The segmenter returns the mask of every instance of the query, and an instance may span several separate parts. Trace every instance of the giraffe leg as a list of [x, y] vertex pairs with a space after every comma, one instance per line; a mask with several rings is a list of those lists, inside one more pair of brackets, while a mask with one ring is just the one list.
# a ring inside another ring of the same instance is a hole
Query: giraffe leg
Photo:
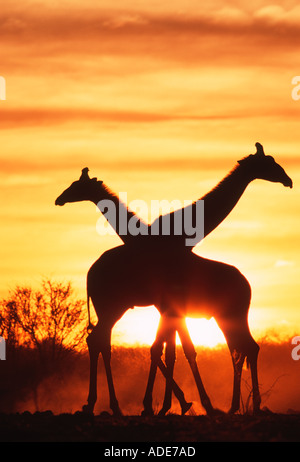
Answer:
[[166, 414], [170, 410], [172, 401], [172, 384], [176, 353], [175, 352], [176, 348], [175, 341], [176, 335], [176, 331], [172, 329], [167, 335], [165, 352], [166, 370], [166, 383], [164, 400], [162, 409], [160, 410], [159, 415], [162, 416]]
[[88, 404], [83, 406], [83, 412], [93, 413], [94, 407], [97, 400], [97, 370], [99, 354], [102, 353], [102, 355], [105, 367], [110, 397], [110, 406], [115, 416], [121, 414], [115, 392], [112, 377], [110, 359], [111, 361], [111, 344], [110, 346], [111, 329], [102, 324], [97, 324], [87, 338], [87, 342], [89, 351], [90, 363], [90, 380], [89, 387]]
[[249, 352], [247, 355], [247, 359], [249, 363], [251, 371], [252, 386], [253, 398], [253, 412], [257, 414], [260, 410], [261, 399], [259, 389], [258, 379], [257, 366], [257, 362], [259, 350], [259, 345], [255, 342], [253, 338], [251, 336], [252, 340], [252, 344]]
[[243, 365], [246, 355], [244, 345], [244, 341], [248, 335], [248, 329], [242, 332], [241, 328], [243, 324], [242, 320], [236, 321], [237, 320], [232, 320], [228, 323], [218, 322], [219, 325], [225, 336], [227, 343], [231, 356], [233, 367], [234, 376], [233, 377], [233, 389], [231, 405], [230, 409], [228, 412], [229, 414], [233, 414], [239, 410], [240, 406], [240, 393], [242, 370]]
[[185, 322], [185, 319], [181, 319], [180, 326], [178, 326], [178, 331], [179, 335], [185, 355], [188, 361], [194, 377], [196, 385], [198, 390], [201, 403], [208, 415], [212, 415], [215, 412], [210, 400], [205, 390], [198, 368], [196, 360], [196, 352], [194, 346], [192, 342]]
[[243, 364], [246, 357], [251, 369], [251, 374], [253, 398], [253, 411], [258, 412], [260, 408], [260, 402], [261, 402], [259, 390], [257, 370], [257, 362], [259, 347], [251, 335], [249, 330], [247, 321], [242, 319], [237, 322], [232, 321], [230, 330], [222, 329], [227, 340], [232, 359], [234, 372], [233, 391], [231, 407], [229, 411], [232, 414], [238, 411], [240, 407], [240, 398], [241, 390], [240, 392], [242, 370]]
[[[187, 402], [186, 400], [183, 392], [174, 379], [172, 377], [171, 381], [172, 385], [172, 389], [176, 398], [177, 398], [180, 404], [181, 408], [181, 414], [184, 415], [191, 407], [193, 403], [191, 402]], [[158, 366], [165, 378], [167, 378], [167, 368], [161, 359], [160, 359], [158, 363]]]
[[108, 386], [110, 399], [110, 407], [113, 412], [114, 417], [115, 416], [121, 416], [122, 414], [121, 410], [120, 410], [115, 391], [113, 381], [111, 367], [111, 346], [109, 341], [103, 348], [102, 351], [102, 355], [105, 367]]
[[152, 406], [152, 396], [154, 385], [158, 364], [161, 362], [161, 358], [163, 350], [163, 342], [157, 337], [151, 348], [151, 363], [146, 390], [143, 402], [144, 406], [144, 410], [142, 411], [142, 415], [152, 415], [154, 414]]
[[176, 397], [179, 401], [181, 406], [182, 416], [189, 410], [193, 403], [186, 401], [185, 397], [183, 392], [173, 378], [172, 375], [170, 376], [166, 367], [161, 358], [163, 351], [163, 345], [166, 339], [166, 331], [168, 327], [169, 321], [166, 316], [162, 316], [159, 325], [156, 336], [156, 339], [151, 348], [151, 363], [147, 386], [145, 395], [143, 403], [144, 405], [143, 415], [153, 415], [152, 402], [152, 396], [154, 385], [157, 369], [158, 366], [165, 378], [169, 380], [170, 385], [172, 388]]
[[[174, 366], [176, 357], [176, 336], [177, 324], [181, 322], [181, 320], [173, 317], [168, 320], [170, 327], [166, 336], [166, 348], [165, 352], [166, 362], [167, 367], [164, 366], [164, 370], [159, 366], [162, 372], [166, 379], [166, 385], [164, 401], [163, 406], [158, 415], [165, 415], [171, 407], [172, 391], [173, 391], [180, 404], [181, 408], [181, 414], [183, 415], [192, 407], [192, 402], [187, 402], [183, 392], [180, 388], [175, 381], [173, 377]], [[163, 364], [163, 363], [160, 359], [160, 363]]]
[[87, 398], [88, 403], [82, 407], [83, 412], [89, 413], [93, 413], [94, 407], [97, 400], [97, 373], [98, 359], [100, 351], [100, 347], [99, 342], [97, 342], [95, 337], [96, 333], [93, 331], [87, 338], [87, 342], [89, 354], [90, 364], [90, 372], [89, 389], [88, 400]]
[[233, 414], [239, 410], [240, 406], [240, 391], [241, 381], [242, 369], [245, 358], [245, 354], [238, 349], [234, 348], [235, 349], [231, 349], [231, 354], [233, 366], [234, 373], [233, 384], [233, 391], [231, 407], [228, 414]]

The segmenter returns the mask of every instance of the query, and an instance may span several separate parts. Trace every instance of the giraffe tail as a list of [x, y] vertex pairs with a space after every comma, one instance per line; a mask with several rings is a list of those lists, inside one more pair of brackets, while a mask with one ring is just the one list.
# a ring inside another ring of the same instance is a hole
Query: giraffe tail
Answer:
[[87, 332], [90, 334], [93, 330], [95, 326], [92, 324], [90, 314], [90, 297], [89, 292], [87, 287], [87, 303], [88, 317], [88, 321]]

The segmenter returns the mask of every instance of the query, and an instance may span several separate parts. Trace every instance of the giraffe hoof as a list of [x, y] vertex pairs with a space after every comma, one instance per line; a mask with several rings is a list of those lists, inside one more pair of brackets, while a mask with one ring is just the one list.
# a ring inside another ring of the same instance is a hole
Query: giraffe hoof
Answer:
[[230, 408], [230, 409], [227, 414], [229, 415], [233, 415], [239, 411], [239, 408]]
[[83, 405], [82, 408], [82, 412], [86, 414], [90, 414], [93, 415], [93, 409], [90, 405], [86, 404], [87, 405]]
[[122, 411], [118, 408], [118, 409], [113, 410], [113, 416], [116, 417], [122, 417], [123, 415]]
[[225, 412], [218, 409], [212, 408], [208, 411], [207, 410], [207, 415], [210, 417], [215, 418], [213, 417], [218, 417], [226, 414]]
[[165, 416], [166, 414], [169, 410], [170, 409], [166, 409], [162, 408], [158, 413], [158, 416], [162, 417], [160, 416]]
[[185, 413], [189, 411], [189, 410], [192, 406], [193, 403], [191, 402], [186, 402], [181, 408], [181, 415], [185, 415]]
[[258, 406], [258, 408], [254, 408], [253, 411], [253, 415], [256, 416], [260, 416], [271, 415], [274, 413], [271, 410], [266, 407], [263, 407], [261, 410]]
[[141, 412], [141, 416], [146, 416], [146, 417], [150, 416], [150, 417], [154, 416], [154, 413], [152, 409], [145, 409]]
[[226, 412], [223, 411], [219, 409], [213, 409], [213, 411], [211, 415], [218, 417], [218, 416], [222, 416], [226, 415]]

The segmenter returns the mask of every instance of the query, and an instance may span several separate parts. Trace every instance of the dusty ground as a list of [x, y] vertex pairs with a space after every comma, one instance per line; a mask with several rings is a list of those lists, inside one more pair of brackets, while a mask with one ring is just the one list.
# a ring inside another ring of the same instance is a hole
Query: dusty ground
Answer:
[[157, 417], [127, 416], [119, 418], [115, 418], [106, 414], [98, 416], [90, 416], [79, 413], [54, 415], [51, 411], [32, 414], [28, 412], [20, 414], [0, 414], [0, 442], [19, 442], [23, 441], [34, 442], [116, 442], [230, 442], [300, 442], [300, 414], [270, 414], [258, 416], [242, 415], [229, 416], [225, 415], [213, 418], [205, 416], [189, 416], [169, 415], [165, 417]]

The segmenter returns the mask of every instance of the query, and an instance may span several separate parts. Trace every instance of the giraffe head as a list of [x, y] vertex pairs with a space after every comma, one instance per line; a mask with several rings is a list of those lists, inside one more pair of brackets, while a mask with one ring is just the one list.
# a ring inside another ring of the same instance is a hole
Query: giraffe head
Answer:
[[97, 178], [90, 178], [88, 174], [88, 168], [84, 168], [79, 179], [71, 184], [55, 201], [55, 205], [63, 206], [66, 203], [83, 201], [88, 200], [92, 200], [93, 191], [94, 191], [96, 183], [101, 184], [102, 182], [97, 181]]
[[273, 157], [268, 155], [265, 155], [263, 147], [260, 143], [256, 143], [257, 152], [246, 157], [238, 162], [245, 169], [252, 179], [263, 179], [272, 182], [277, 182], [282, 184], [286, 187], [292, 188], [293, 184], [291, 179], [280, 165], [276, 163]]

